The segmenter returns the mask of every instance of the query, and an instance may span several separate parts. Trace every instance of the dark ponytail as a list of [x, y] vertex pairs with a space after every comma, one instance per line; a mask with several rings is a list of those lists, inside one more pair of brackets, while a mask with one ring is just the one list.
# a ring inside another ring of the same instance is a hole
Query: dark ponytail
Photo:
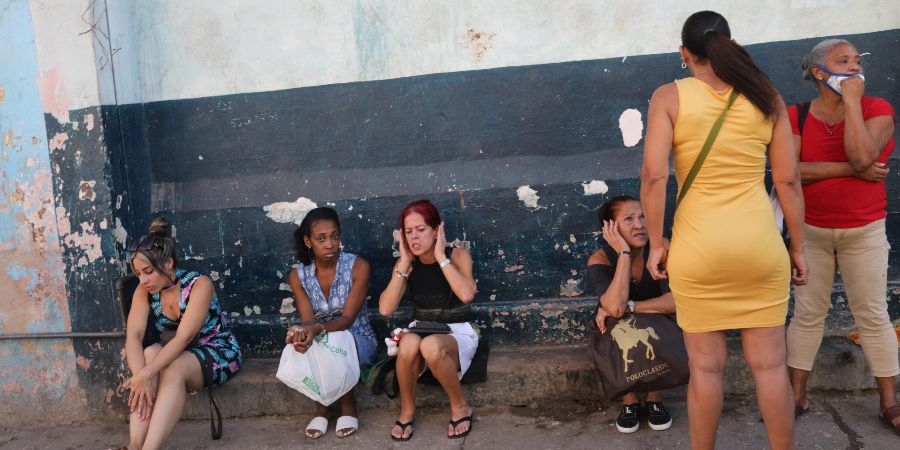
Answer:
[[303, 237], [311, 237], [311, 230], [313, 223], [322, 220], [332, 221], [340, 233], [340, 224], [338, 216], [334, 209], [327, 207], [318, 207], [308, 212], [294, 233], [294, 237], [296, 254], [297, 259], [304, 265], [310, 265], [312, 261], [313, 255], [311, 249], [307, 248]]
[[709, 60], [713, 70], [720, 79], [734, 87], [737, 92], [743, 95], [768, 118], [772, 118], [776, 115], [778, 107], [778, 92], [767, 76], [755, 64], [747, 51], [733, 40], [726, 19], [718, 13], [711, 11], [702, 11], [692, 14], [686, 21], [682, 29], [682, 45], [694, 55]]
[[636, 198], [626, 195], [620, 195], [604, 202], [598, 210], [598, 219], [601, 226], [602, 226], [604, 221], [610, 220], [614, 220], [616, 215], [622, 204], [633, 201], [636, 202], [640, 202]]

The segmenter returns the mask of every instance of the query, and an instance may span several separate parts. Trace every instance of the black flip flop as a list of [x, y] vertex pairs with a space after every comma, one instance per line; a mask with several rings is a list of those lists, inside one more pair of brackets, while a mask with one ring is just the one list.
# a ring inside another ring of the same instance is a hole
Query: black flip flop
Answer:
[[395, 426], [399, 426], [401, 429], [401, 436], [397, 437], [391, 434], [391, 438], [395, 441], [407, 441], [411, 439], [414, 433], [414, 429], [407, 437], [402, 437], [406, 429], [414, 424], [414, 419], [406, 423], [401, 423], [399, 420], [395, 421]]
[[472, 417], [473, 416], [469, 415], [454, 421], [455, 420], [450, 420], [449, 423], [455, 430], [457, 426], [464, 422], [469, 422], [469, 428], [465, 432], [458, 434], [452, 436], [448, 435], [448, 438], [452, 439], [461, 438], [466, 436], [472, 431], [473, 425]]
[[898, 435], [900, 435], [900, 426], [894, 425], [893, 420], [899, 416], [900, 416], [900, 405], [893, 405], [885, 410], [884, 412], [879, 414], [879, 418], [882, 423], [893, 431]]

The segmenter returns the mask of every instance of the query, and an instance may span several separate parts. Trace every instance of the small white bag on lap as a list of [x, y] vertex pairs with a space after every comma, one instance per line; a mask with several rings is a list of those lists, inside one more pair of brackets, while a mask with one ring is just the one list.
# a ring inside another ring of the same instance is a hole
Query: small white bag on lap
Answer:
[[304, 353], [297, 352], [290, 343], [283, 350], [276, 378], [290, 387], [302, 393], [315, 401], [327, 406], [337, 400], [352, 389], [357, 384], [360, 374], [356, 345], [352, 334], [348, 331], [327, 332], [315, 338], [310, 348]]

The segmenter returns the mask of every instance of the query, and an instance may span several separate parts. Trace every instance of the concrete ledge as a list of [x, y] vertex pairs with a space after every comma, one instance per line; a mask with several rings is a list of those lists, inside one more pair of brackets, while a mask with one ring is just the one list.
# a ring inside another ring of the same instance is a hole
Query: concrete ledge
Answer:
[[[559, 346], [499, 346], [491, 349], [487, 382], [463, 386], [467, 398], [474, 406], [495, 405], [526, 405], [548, 401], [556, 403], [606, 400], [598, 376], [588, 358], [584, 344]], [[279, 360], [274, 358], [248, 358], [239, 375], [214, 392], [224, 417], [245, 417], [267, 415], [293, 415], [309, 412], [314, 405], [308, 398], [282, 384], [275, 377]], [[842, 336], [827, 336], [824, 340], [809, 384], [811, 390], [852, 390], [873, 388], [874, 384], [865, 362], [861, 349]], [[755, 390], [752, 376], [744, 363], [740, 339], [733, 337], [728, 339], [729, 357], [725, 375], [725, 389], [727, 394], [752, 394]], [[373, 396], [368, 385], [355, 388], [360, 409], [399, 409], [399, 398], [392, 400], [383, 395]], [[417, 393], [417, 405], [422, 407], [447, 405], [446, 396], [438, 386], [419, 386]], [[208, 418], [209, 414], [205, 392], [188, 400], [184, 418]], [[685, 388], [677, 388], [668, 393], [668, 398], [684, 398]]]

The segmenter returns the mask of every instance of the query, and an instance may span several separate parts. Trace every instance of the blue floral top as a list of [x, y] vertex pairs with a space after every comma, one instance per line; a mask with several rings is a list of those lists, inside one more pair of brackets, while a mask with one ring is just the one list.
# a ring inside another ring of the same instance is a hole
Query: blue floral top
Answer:
[[[314, 259], [309, 265], [298, 264], [296, 268], [300, 282], [308, 296], [315, 314], [317, 322], [325, 323], [341, 315], [352, 285], [352, 272], [355, 260], [357, 256], [346, 252], [341, 252], [338, 259], [336, 270], [336, 274], [327, 299], [324, 294], [316, 276], [316, 267]], [[377, 349], [377, 342], [375, 334], [368, 320], [368, 305], [364, 302], [354, 322], [349, 329], [356, 342], [359, 360], [361, 364], [370, 364], [374, 361]]]
[[[213, 293], [208, 312], [199, 332], [194, 346], [184, 349], [197, 357], [204, 371], [204, 385], [222, 384], [238, 371], [243, 360], [237, 340], [228, 327], [226, 318], [222, 310], [216, 295]], [[188, 307], [190, 293], [195, 281], [201, 276], [198, 272], [178, 269], [175, 274], [181, 285], [178, 303], [181, 318]], [[164, 314], [162, 307], [159, 293], [151, 295], [149, 303], [157, 331], [162, 332], [167, 329], [174, 329], [180, 324], [180, 320], [174, 321]]]

